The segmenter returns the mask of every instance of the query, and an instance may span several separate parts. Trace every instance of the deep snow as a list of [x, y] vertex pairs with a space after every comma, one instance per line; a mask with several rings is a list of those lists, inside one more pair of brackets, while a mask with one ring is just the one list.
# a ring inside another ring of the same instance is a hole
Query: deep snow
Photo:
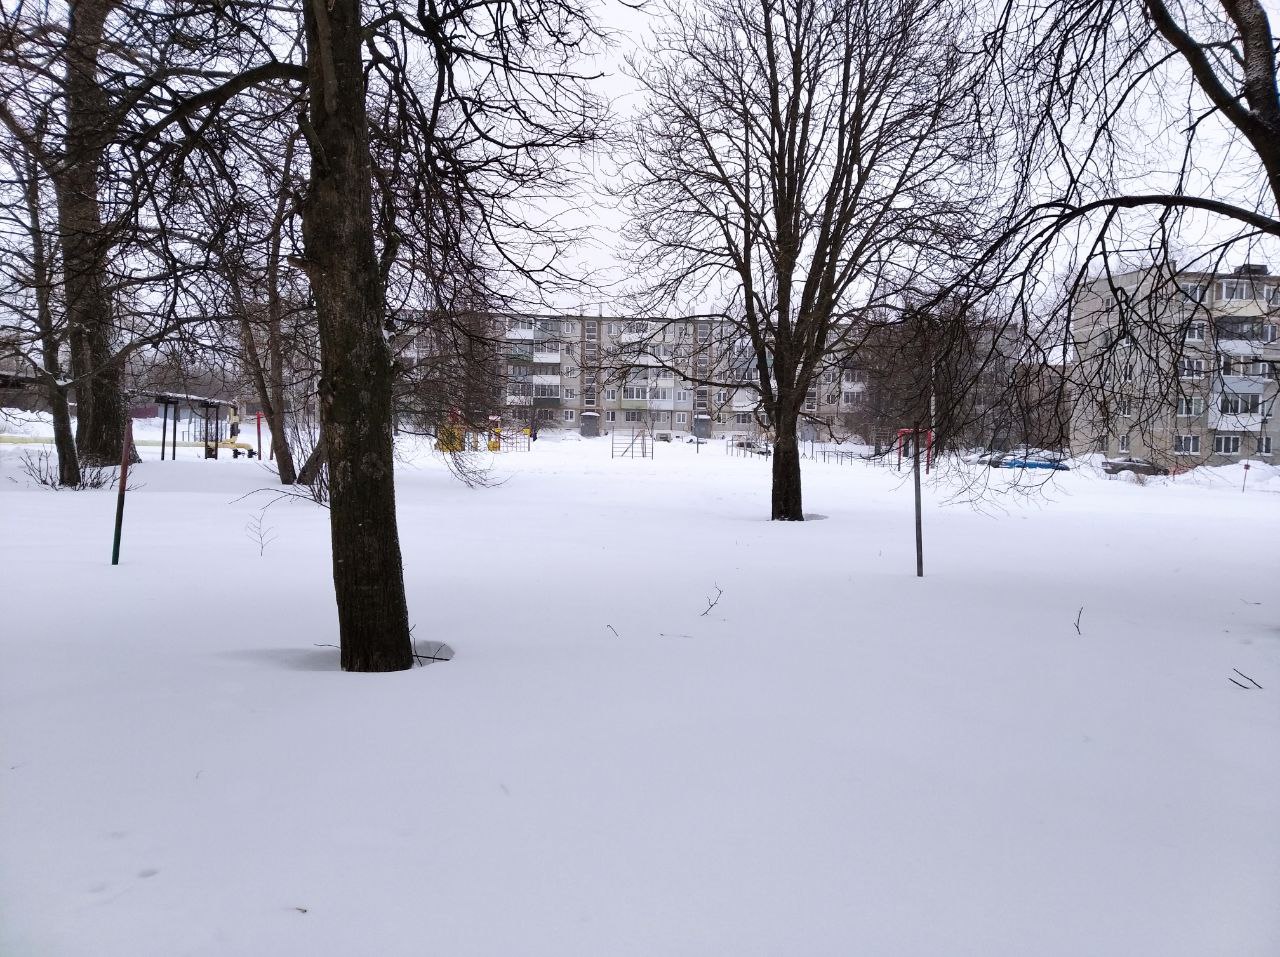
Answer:
[[[273, 504], [263, 521], [276, 537], [261, 554], [244, 527], [266, 501], [271, 476], [260, 462], [145, 457], [128, 500], [122, 566], [108, 566], [114, 493], [32, 489], [16, 466], [24, 446], [0, 445], [0, 953], [7, 957], [402, 955], [661, 957], [668, 955], [1125, 955], [1271, 957], [1280, 952], [1280, 618], [1275, 586], [1280, 507], [1273, 475], [1261, 464], [1244, 494], [1227, 474], [1134, 484], [1073, 471], [1031, 496], [993, 494], [1013, 476], [997, 475], [985, 506], [942, 505], [951, 487], [926, 489], [926, 579], [914, 579], [909, 483], [888, 468], [805, 463], [806, 509], [825, 521], [769, 524], [767, 461], [724, 456], [720, 446], [658, 446], [656, 460], [609, 460], [609, 441], [548, 441], [495, 459], [498, 487], [467, 490], [427, 452], [408, 450], [397, 483], [407, 587], [418, 640], [448, 640], [456, 659], [392, 676], [345, 675], [335, 670], [335, 626], [324, 510], [303, 501]], [[1236, 668], [1264, 687], [1242, 690]]]

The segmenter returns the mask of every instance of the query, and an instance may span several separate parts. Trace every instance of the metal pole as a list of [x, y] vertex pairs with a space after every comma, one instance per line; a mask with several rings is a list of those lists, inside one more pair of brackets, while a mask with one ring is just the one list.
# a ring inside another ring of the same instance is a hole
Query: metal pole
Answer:
[[166, 399], [162, 404], [162, 428], [161, 461], [165, 460], [167, 442], [168, 414], [169, 404]]
[[119, 559], [125, 498], [127, 486], [128, 468], [133, 442], [132, 421], [131, 417], [126, 420], [126, 428], [123, 446], [121, 466], [118, 479], [118, 491], [114, 530], [112, 557], [111, 565], [119, 565]]
[[915, 522], [916, 572], [917, 577], [924, 577], [923, 556], [921, 497], [920, 456], [919, 430], [916, 430], [913, 441], [914, 465], [913, 471], [914, 479]]
[[260, 410], [256, 415], [257, 437], [257, 456], [260, 461], [262, 457], [261, 452], [261, 434], [262, 414]]

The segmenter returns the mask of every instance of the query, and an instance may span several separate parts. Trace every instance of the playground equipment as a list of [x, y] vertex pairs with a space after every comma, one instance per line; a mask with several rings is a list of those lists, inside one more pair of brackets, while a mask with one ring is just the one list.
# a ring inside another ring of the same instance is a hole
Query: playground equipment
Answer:
[[[233, 458], [239, 458], [242, 453], [252, 459], [256, 455], [254, 447], [248, 443], [239, 441], [240, 419], [237, 406], [232, 403], [222, 403], [215, 400], [205, 400], [201, 405], [201, 409], [204, 413], [202, 441], [205, 459], [218, 459], [220, 449], [231, 450]], [[228, 407], [227, 426], [227, 437], [223, 439], [221, 409], [224, 405]]]
[[908, 457], [914, 458], [916, 453], [915, 443], [922, 432], [925, 438], [925, 467], [927, 472], [931, 466], [934, 434], [932, 430], [914, 429], [898, 429], [897, 434], [897, 466], [900, 471], [904, 453]]
[[647, 429], [620, 430], [615, 428], [610, 432], [611, 442], [611, 458], [631, 457], [654, 458], [654, 442]]

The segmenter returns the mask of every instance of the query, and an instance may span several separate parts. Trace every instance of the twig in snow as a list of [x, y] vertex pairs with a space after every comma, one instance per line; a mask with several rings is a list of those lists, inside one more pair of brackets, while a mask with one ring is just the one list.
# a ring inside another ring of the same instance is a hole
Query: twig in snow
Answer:
[[1077, 635], [1082, 635], [1080, 624], [1083, 612], [1083, 606], [1081, 606], [1078, 612], [1074, 625]]
[[1242, 689], [1249, 690], [1248, 686], [1238, 681], [1233, 678], [1228, 677], [1228, 680]]
[[615, 637], [621, 637], [617, 631], [610, 623], [605, 626], [614, 633]]
[[724, 591], [718, 585], [715, 585], [716, 593], [714, 597], [709, 597], [706, 599], [707, 603], [707, 608], [699, 615], [704, 618], [718, 603]]
[[1258, 690], [1263, 690], [1263, 687], [1255, 680], [1237, 669], [1233, 669], [1233, 671], [1253, 684]]

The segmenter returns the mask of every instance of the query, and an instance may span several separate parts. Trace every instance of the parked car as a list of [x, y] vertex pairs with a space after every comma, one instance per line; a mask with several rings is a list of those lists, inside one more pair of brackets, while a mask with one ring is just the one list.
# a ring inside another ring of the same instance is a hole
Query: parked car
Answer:
[[992, 456], [988, 464], [994, 468], [1040, 469], [1064, 471], [1069, 470], [1069, 466], [1052, 454], [1044, 454], [1038, 450], [1034, 452], [1026, 451], [999, 453]]
[[1128, 457], [1121, 459], [1105, 459], [1102, 464], [1104, 472], [1110, 475], [1114, 475], [1126, 472], [1130, 472], [1141, 475], [1162, 476], [1169, 474], [1169, 469], [1158, 465], [1146, 459]]
[[733, 447], [741, 449], [751, 453], [767, 457], [771, 454], [771, 450], [769, 446], [753, 440], [745, 439], [738, 439], [733, 442]]

